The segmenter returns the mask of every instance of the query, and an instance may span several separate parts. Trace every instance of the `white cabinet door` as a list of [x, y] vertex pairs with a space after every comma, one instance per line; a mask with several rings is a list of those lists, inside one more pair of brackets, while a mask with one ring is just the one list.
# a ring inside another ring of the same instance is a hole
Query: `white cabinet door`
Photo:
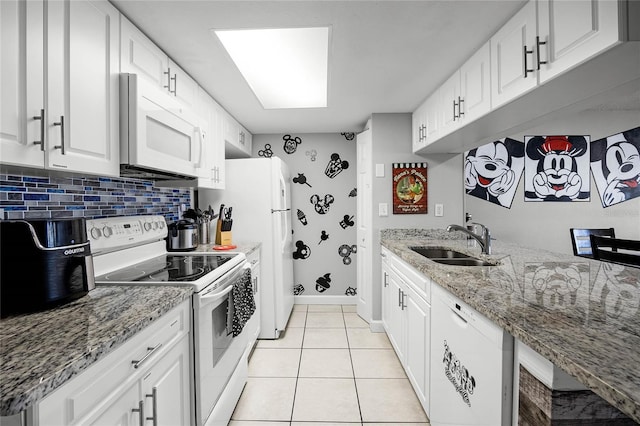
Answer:
[[440, 100], [438, 91], [437, 91], [429, 97], [425, 103], [424, 115], [424, 119], [426, 127], [424, 131], [425, 133], [425, 146], [428, 145], [439, 138], [441, 133], [440, 114], [439, 104]]
[[536, 29], [536, 8], [535, 1], [530, 1], [519, 11], [490, 39], [491, 49], [491, 97], [492, 109], [497, 107], [536, 87], [537, 83], [537, 74], [535, 73], [534, 60]]
[[199, 88], [197, 82], [192, 78], [174, 62], [169, 59], [170, 80], [172, 84], [170, 90], [170, 92], [178, 98], [181, 104], [190, 108], [195, 108], [197, 102]]
[[406, 340], [405, 367], [407, 375], [413, 386], [419, 399], [424, 407], [428, 416], [429, 413], [429, 390], [430, 328], [430, 306], [408, 285], [405, 290], [405, 299], [404, 303], [406, 315]]
[[459, 124], [464, 125], [488, 113], [491, 109], [490, 70], [490, 43], [486, 42], [460, 69], [460, 96], [458, 110], [458, 114], [460, 117]]
[[191, 410], [189, 363], [189, 342], [188, 334], [159, 360], [142, 379], [142, 390], [145, 403], [145, 419], [152, 419], [153, 425], [170, 426], [188, 426], [190, 422]]
[[2, 56], [0, 79], [0, 161], [4, 163], [44, 168], [45, 132], [44, 101], [44, 5], [43, 1], [4, 0], [0, 2], [0, 49]]
[[388, 289], [389, 301], [388, 328], [386, 331], [390, 341], [399, 359], [404, 365], [405, 359], [405, 336], [404, 332], [405, 324], [404, 306], [405, 296], [404, 298], [406, 286], [394, 271], [390, 271]]
[[48, 155], [47, 166], [54, 169], [119, 176], [119, 71], [118, 62], [119, 12], [106, 0], [61, 1], [51, 1], [47, 3], [47, 59], [48, 63], [47, 78], [47, 127], [48, 141], [46, 151]]
[[600, 0], [538, 0], [538, 27], [539, 41], [546, 44], [536, 45], [536, 52], [540, 52], [537, 60], [546, 63], [536, 67], [539, 71], [540, 82], [544, 82], [562, 72], [579, 64], [618, 43], [621, 38], [618, 7], [618, 1]]
[[136, 382], [124, 391], [114, 400], [109, 405], [98, 417], [84, 424], [94, 426], [137, 426], [145, 423], [142, 423], [145, 417], [145, 409], [144, 402], [140, 397], [140, 383]]
[[427, 104], [426, 100], [412, 113], [412, 148], [414, 153], [425, 146], [427, 137], [426, 132], [426, 110]]
[[125, 17], [121, 15], [121, 34], [120, 38], [121, 48], [121, 72], [137, 74], [152, 82], [157, 86], [166, 90], [173, 86], [171, 79], [172, 75], [169, 69], [169, 60], [166, 54], [159, 48]]
[[382, 247], [381, 252], [381, 313], [383, 325], [385, 330], [389, 330], [389, 321], [391, 309], [393, 309], [392, 302], [392, 297], [390, 294], [390, 286], [389, 288], [391, 270], [389, 263], [389, 259], [390, 253]]
[[458, 69], [439, 89], [440, 99], [440, 104], [439, 108], [440, 112], [440, 134], [443, 135], [447, 134], [459, 127], [460, 119], [459, 111], [460, 89], [460, 74]]

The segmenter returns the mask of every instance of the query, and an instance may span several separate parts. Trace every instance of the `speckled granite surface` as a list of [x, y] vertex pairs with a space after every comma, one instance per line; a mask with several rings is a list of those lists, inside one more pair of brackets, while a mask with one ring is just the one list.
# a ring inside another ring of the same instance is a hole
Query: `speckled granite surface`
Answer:
[[128, 339], [179, 304], [191, 297], [192, 288], [128, 286], [124, 287], [99, 287], [80, 299], [66, 305], [44, 312], [11, 317], [0, 320], [0, 415], [5, 416], [16, 414], [50, 393], [65, 382], [105, 356]]
[[[467, 240], [437, 239], [443, 231], [407, 230], [381, 231], [381, 244], [443, 287], [448, 290], [561, 368], [636, 421], [640, 423], [640, 268], [628, 267], [540, 250], [526, 248], [498, 241], [492, 241], [493, 255], [485, 256], [480, 254], [480, 248], [467, 248]], [[411, 246], [448, 247], [481, 258], [500, 261], [500, 266], [480, 267], [464, 267], [444, 265], [433, 262], [410, 250]]]

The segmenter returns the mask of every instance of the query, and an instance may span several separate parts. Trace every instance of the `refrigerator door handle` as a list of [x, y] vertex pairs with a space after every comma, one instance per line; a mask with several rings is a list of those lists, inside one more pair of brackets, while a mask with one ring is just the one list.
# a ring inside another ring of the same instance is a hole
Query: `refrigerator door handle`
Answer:
[[292, 209], [288, 208], [286, 209], [271, 209], [271, 213], [282, 212], [290, 211]]

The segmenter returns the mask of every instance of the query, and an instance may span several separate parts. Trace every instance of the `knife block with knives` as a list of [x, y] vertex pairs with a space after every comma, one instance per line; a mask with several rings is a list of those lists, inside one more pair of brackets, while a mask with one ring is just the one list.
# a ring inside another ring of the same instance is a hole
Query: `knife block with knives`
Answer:
[[215, 244], [220, 245], [232, 245], [232, 238], [231, 231], [233, 220], [231, 219], [232, 211], [232, 207], [225, 209], [225, 205], [221, 203], [218, 219], [216, 226], [216, 231]]

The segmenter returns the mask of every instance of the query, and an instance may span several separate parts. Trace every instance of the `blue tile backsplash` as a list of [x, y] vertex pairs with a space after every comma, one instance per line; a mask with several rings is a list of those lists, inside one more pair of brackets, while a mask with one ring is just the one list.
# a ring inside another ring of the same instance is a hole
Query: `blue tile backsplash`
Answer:
[[70, 217], [86, 217], [87, 219], [112, 216], [157, 214], [165, 216], [168, 221], [178, 220], [181, 208], [191, 208], [191, 190], [183, 188], [156, 188], [153, 181], [125, 178], [102, 177], [90, 176], [85, 177], [45, 176], [33, 176], [14, 173], [0, 173], [0, 208], [5, 214], [0, 218], [9, 219], [59, 218]]

